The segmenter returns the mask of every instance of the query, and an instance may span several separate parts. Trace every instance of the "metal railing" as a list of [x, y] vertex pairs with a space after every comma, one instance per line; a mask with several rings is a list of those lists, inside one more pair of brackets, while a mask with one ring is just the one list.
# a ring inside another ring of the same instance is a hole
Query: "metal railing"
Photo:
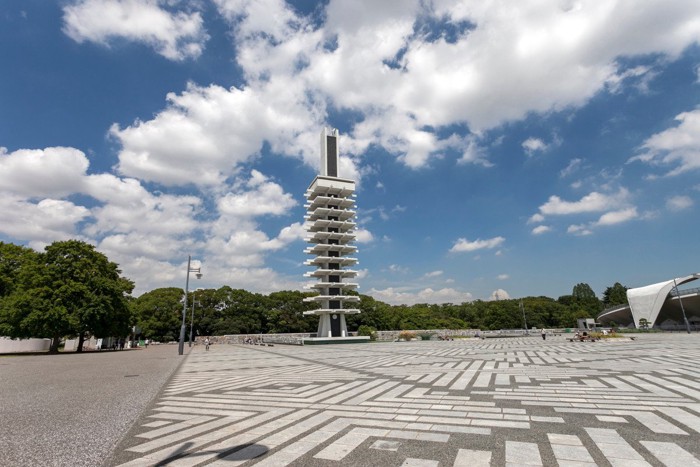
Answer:
[[671, 290], [670, 295], [674, 296], [682, 296], [689, 295], [700, 294], [700, 288], [696, 288], [688, 289], [676, 290], [675, 288]]

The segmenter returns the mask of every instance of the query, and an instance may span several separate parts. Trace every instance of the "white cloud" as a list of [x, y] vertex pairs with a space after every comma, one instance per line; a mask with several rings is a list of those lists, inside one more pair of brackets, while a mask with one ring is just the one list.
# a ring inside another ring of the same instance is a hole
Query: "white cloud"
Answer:
[[[112, 133], [122, 145], [119, 168], [126, 175], [170, 185], [183, 184], [216, 185], [259, 152], [266, 140], [274, 152], [302, 158], [309, 165], [317, 167], [317, 131], [325, 123], [328, 107], [356, 112], [364, 117], [348, 129], [342, 140], [341, 172], [350, 179], [360, 175], [357, 158], [373, 145], [381, 146], [404, 164], [418, 170], [451, 149], [462, 152], [458, 162], [492, 166], [477, 139], [485, 131], [534, 113], [545, 113], [581, 106], [602, 89], [625, 85], [629, 77], [645, 75], [640, 69], [622, 65], [616, 57], [653, 54], [675, 57], [699, 36], [698, 11], [687, 4], [647, 5], [642, 10], [631, 4], [581, 3], [581, 8], [563, 8], [559, 5], [519, 2], [506, 8], [494, 3], [411, 2], [391, 3], [332, 1], [326, 8], [326, 22], [318, 27], [281, 0], [216, 0], [217, 8], [230, 23], [236, 40], [237, 60], [247, 84], [227, 90], [213, 85], [205, 88], [192, 86], [180, 96], [170, 95], [168, 107], [153, 119], [124, 128], [114, 127]], [[459, 28], [462, 21], [474, 26], [451, 41], [431, 39], [414, 28], [422, 19], [432, 19]], [[466, 124], [473, 133], [465, 137], [439, 136], [438, 129], [453, 124]], [[547, 143], [532, 139], [533, 150], [543, 149]], [[658, 24], [659, 15], [664, 17], [663, 27]]]
[[561, 178], [567, 177], [578, 171], [581, 167], [583, 161], [579, 158], [572, 158], [566, 168], [562, 169], [560, 173]]
[[505, 300], [511, 299], [508, 293], [508, 292], [503, 289], [496, 289], [496, 290], [492, 292], [491, 296], [489, 298], [490, 301]]
[[453, 253], [462, 252], [470, 252], [482, 249], [492, 249], [501, 245], [505, 240], [505, 238], [500, 236], [484, 240], [478, 239], [474, 241], [470, 241], [464, 238], [459, 238], [449, 251]]
[[356, 241], [359, 243], [370, 243], [374, 241], [374, 237], [370, 231], [366, 229], [362, 228], [360, 228], [355, 231], [356, 237]]
[[565, 201], [555, 195], [550, 196], [549, 200], [544, 204], [539, 207], [540, 215], [536, 218], [538, 222], [545, 218], [542, 216], [579, 214], [584, 213], [598, 212], [621, 206], [627, 203], [629, 198], [629, 193], [626, 189], [622, 188], [616, 193], [608, 194], [596, 192], [592, 192], [577, 201]]
[[306, 229], [302, 223], [296, 222], [289, 226], [283, 228], [278, 235], [278, 239], [284, 243], [287, 244], [304, 239], [306, 235]]
[[695, 205], [691, 197], [685, 196], [674, 196], [666, 200], [666, 206], [668, 210], [675, 211], [681, 211], [689, 208]]
[[409, 268], [395, 264], [391, 264], [390, 266], [389, 264], [388, 270], [393, 273], [396, 273], [405, 274], [409, 272]]
[[35, 203], [7, 193], [0, 197], [0, 232], [10, 237], [30, 242], [33, 247], [40, 247], [58, 240], [65, 240], [78, 237], [78, 224], [89, 216], [89, 211], [85, 207], [76, 205], [68, 201], [46, 198]]
[[498, 274], [498, 279], [501, 280], [506, 280], [510, 278], [511, 277], [507, 274], [500, 274], [499, 276]]
[[674, 118], [678, 123], [677, 127], [670, 128], [654, 135], [647, 139], [641, 146], [643, 153], [630, 159], [630, 161], [640, 161], [655, 166], [670, 167], [670, 170], [666, 172], [665, 176], [673, 176], [690, 171], [700, 169], [700, 109], [679, 114]]
[[578, 225], [570, 225], [567, 230], [567, 234], [568, 233], [579, 236], [585, 236], [590, 235], [594, 232], [586, 225], [582, 224]]
[[544, 225], [540, 225], [532, 229], [531, 233], [534, 235], [540, 235], [551, 231], [551, 227], [549, 226]]
[[538, 138], [531, 137], [523, 141], [521, 145], [525, 151], [528, 156], [533, 156], [537, 152], [543, 152], [547, 150], [548, 146], [543, 140]]
[[280, 185], [270, 181], [257, 170], [252, 170], [250, 179], [236, 193], [228, 193], [218, 200], [218, 209], [221, 215], [239, 217], [254, 217], [266, 215], [282, 215], [297, 204], [291, 195], [285, 192]]
[[613, 211], [603, 214], [595, 224], [595, 225], [600, 226], [612, 225], [621, 223], [626, 222], [633, 219], [638, 218], [637, 208], [632, 207], [624, 209], [621, 210]]
[[431, 288], [427, 288], [420, 290], [415, 290], [400, 288], [394, 288], [390, 287], [385, 289], [372, 289], [367, 293], [378, 300], [394, 305], [411, 305], [419, 303], [437, 304], [450, 303], [459, 303], [468, 302], [473, 299], [472, 294], [468, 292], [464, 292], [451, 288], [444, 288], [436, 290]]
[[33, 198], [40, 197], [61, 197], [79, 190], [89, 165], [89, 161], [83, 152], [73, 148], [65, 147], [51, 147], [43, 149], [22, 149], [9, 153], [6, 148], [0, 147], [0, 191], [7, 191], [15, 194]]
[[437, 271], [432, 271], [425, 274], [424, 273], [424, 277], [430, 278], [437, 277], [443, 275], [443, 271], [441, 270], [435, 270]]
[[459, 139], [457, 144], [449, 144], [462, 152], [461, 156], [457, 161], [458, 164], [465, 164], [469, 163], [482, 166], [483, 167], [493, 167], [493, 164], [488, 160], [487, 155], [488, 157], [487, 149], [479, 144], [478, 140], [473, 136], [466, 137], [468, 138]]
[[201, 55], [208, 37], [203, 27], [203, 21], [200, 13], [195, 11], [168, 11], [166, 7], [171, 6], [173, 2], [162, 0], [77, 0], [64, 7], [64, 33], [79, 43], [89, 41], [108, 46], [115, 39], [123, 39], [143, 43], [153, 48], [157, 53], [171, 60], [182, 60], [188, 58], [195, 58]]

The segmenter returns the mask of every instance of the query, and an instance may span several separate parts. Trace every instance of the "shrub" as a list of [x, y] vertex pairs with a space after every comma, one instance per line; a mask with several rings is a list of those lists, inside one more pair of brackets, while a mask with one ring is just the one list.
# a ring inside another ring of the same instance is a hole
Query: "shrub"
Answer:
[[433, 333], [422, 333], [418, 335], [421, 339], [422, 340], [426, 341], [431, 339], [433, 335]]
[[357, 335], [360, 336], [369, 336], [371, 341], [376, 341], [377, 337], [377, 330], [373, 327], [366, 325], [362, 325], [358, 327]]
[[404, 330], [399, 333], [399, 339], [409, 341], [416, 338], [416, 334], [414, 331], [410, 331]]

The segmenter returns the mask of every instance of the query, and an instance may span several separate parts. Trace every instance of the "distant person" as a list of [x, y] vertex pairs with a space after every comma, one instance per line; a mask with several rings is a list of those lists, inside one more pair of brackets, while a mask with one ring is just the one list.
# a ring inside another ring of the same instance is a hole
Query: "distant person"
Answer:
[[148, 348], [149, 343], [149, 339], [145, 339], [144, 344], [146, 349], [147, 348]]
[[204, 342], [205, 346], [205, 350], [208, 351], [209, 349], [210, 342], [208, 338], [209, 337], [207, 337]]
[[546, 340], [546, 332], [544, 328], [543, 327], [541, 331], [542, 339], [545, 340]]

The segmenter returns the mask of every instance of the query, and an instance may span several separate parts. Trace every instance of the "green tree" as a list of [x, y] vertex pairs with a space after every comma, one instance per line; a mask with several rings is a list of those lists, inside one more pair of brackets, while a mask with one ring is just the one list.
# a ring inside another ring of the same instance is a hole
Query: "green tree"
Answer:
[[606, 308], [618, 305], [628, 304], [627, 293], [628, 288], [624, 286], [617, 281], [613, 286], [606, 288], [603, 294], [603, 303]]
[[146, 293], [133, 300], [131, 305], [136, 323], [140, 328], [143, 336], [156, 341], [165, 342], [178, 340], [180, 331], [182, 318], [184, 290], [177, 288], [159, 288]]
[[57, 352], [61, 337], [79, 336], [78, 351], [82, 351], [82, 344], [87, 334], [107, 336], [127, 334], [130, 321], [130, 311], [126, 297], [133, 291], [133, 283], [122, 276], [117, 264], [109, 261], [105, 255], [95, 250], [94, 246], [77, 240], [55, 242], [46, 247], [44, 253], [39, 253], [36, 261], [32, 261], [20, 270], [19, 285], [4, 302], [1, 320], [12, 337], [51, 337], [50, 352]]
[[29, 248], [9, 243], [0, 242], [0, 298], [8, 296], [19, 287], [21, 269], [26, 267], [31, 263], [35, 263], [38, 258], [37, 252]]
[[268, 309], [266, 317], [268, 333], [277, 333], [312, 332], [316, 331], [318, 324], [318, 317], [313, 315], [307, 316], [303, 316], [303, 312], [317, 308], [316, 304], [302, 301], [307, 297], [312, 296], [312, 294], [298, 291], [282, 291], [273, 293], [267, 297]]
[[602, 309], [602, 304], [595, 294], [591, 287], [585, 283], [580, 283], [575, 285], [572, 292], [573, 304], [574, 308], [578, 310], [583, 310], [589, 313], [592, 317], [597, 315]]

